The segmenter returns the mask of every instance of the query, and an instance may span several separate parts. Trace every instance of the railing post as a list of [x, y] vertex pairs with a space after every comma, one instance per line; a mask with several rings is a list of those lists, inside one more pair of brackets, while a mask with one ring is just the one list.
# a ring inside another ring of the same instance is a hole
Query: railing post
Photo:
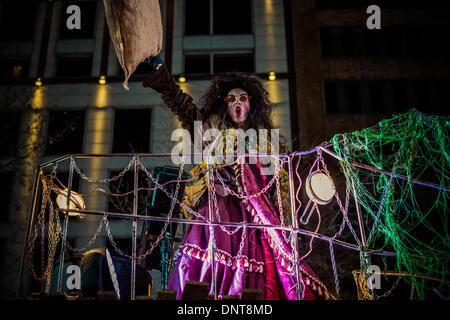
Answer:
[[[136, 256], [137, 234], [137, 218], [134, 218], [132, 225], [132, 250], [131, 273], [131, 300], [135, 300], [135, 293], [136, 271]], [[133, 215], [136, 216], [138, 215], [138, 177], [139, 169], [138, 165], [139, 161], [139, 156], [134, 156], [134, 181], [133, 204]]]
[[[362, 247], [363, 252], [362, 253], [366, 268], [369, 264], [369, 254], [366, 250], [367, 241], [366, 240], [365, 232], [364, 223], [361, 212], [359, 203], [353, 178], [351, 177], [350, 177], [352, 185], [353, 195], [354, 197], [357, 214], [359, 227], [360, 231], [361, 241], [363, 248]], [[371, 288], [372, 299], [375, 300], [375, 294], [373, 288]], [[367, 281], [367, 270], [363, 270], [365, 276]]]
[[209, 230], [210, 236], [209, 241], [208, 250], [210, 254], [211, 272], [211, 283], [214, 295], [214, 299], [217, 300], [218, 297], [217, 292], [216, 278], [215, 265], [215, 249], [214, 232], [214, 228], [212, 224], [213, 220], [213, 210], [211, 200], [212, 195], [211, 192], [212, 191], [211, 187], [211, 183], [213, 183], [210, 172], [211, 167], [209, 162], [213, 158], [208, 154], [207, 165], [207, 177], [208, 199], [208, 212]]
[[[68, 225], [69, 219], [69, 211], [66, 211], [64, 222], [63, 231], [61, 241], [61, 250], [60, 257], [59, 272], [57, 286], [57, 292], [62, 292], [62, 285], [63, 273], [65, 253], [64, 250], [65, 243], [67, 236]], [[73, 179], [73, 169], [74, 171], [73, 165], [74, 159], [72, 154], [70, 157], [69, 172], [68, 189], [67, 193], [67, 197], [66, 208], [70, 210], [71, 195]]]
[[[292, 158], [289, 155], [288, 160], [288, 167], [290, 191], [291, 216], [291, 221], [293, 228], [298, 228], [298, 225], [296, 213], [296, 205], [294, 189], [295, 186], [293, 178]], [[301, 278], [299, 270], [298, 251], [298, 236], [297, 232], [292, 230], [291, 232], [296, 234], [295, 235], [291, 234], [292, 239], [293, 250], [294, 256], [295, 268], [297, 283], [297, 291], [298, 299], [302, 301], [302, 291]]]
[[21, 265], [19, 270], [18, 283], [16, 293], [16, 298], [19, 298], [21, 287], [23, 275], [23, 271], [25, 266], [26, 256], [26, 250], [29, 243], [32, 230], [32, 227], [34, 219], [34, 214], [36, 207], [37, 193], [39, 186], [39, 181], [41, 173], [41, 166], [37, 166], [35, 173], [35, 177], [33, 187], [33, 191], [31, 196], [31, 200], [30, 209], [28, 215], [28, 219], [24, 242], [22, 254]]

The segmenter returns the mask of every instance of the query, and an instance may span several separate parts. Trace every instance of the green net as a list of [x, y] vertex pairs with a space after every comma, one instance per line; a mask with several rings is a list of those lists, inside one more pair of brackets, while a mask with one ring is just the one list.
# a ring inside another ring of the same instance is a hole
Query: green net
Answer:
[[[444, 283], [448, 278], [449, 250], [450, 240], [448, 229], [448, 207], [450, 191], [450, 140], [449, 136], [450, 124], [450, 117], [426, 115], [413, 109], [407, 112], [382, 121], [375, 126], [356, 132], [334, 135], [333, 140], [334, 150], [341, 159], [341, 168], [349, 185], [354, 185], [356, 197], [363, 214], [367, 237], [365, 248], [377, 250], [391, 250], [396, 253], [395, 272], [408, 272], [412, 277], [405, 277], [406, 281], [411, 281], [416, 287], [421, 298], [425, 298], [425, 290], [429, 285], [426, 279], [435, 278], [443, 281], [432, 283], [436, 287], [449, 287]], [[369, 166], [378, 170], [370, 170]]]

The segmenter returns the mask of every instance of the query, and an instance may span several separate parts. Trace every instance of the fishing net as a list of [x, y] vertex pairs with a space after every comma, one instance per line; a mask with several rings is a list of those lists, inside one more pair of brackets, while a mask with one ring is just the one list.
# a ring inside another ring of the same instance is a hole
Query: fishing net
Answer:
[[[354, 186], [357, 201], [364, 216], [364, 224], [368, 235], [364, 249], [389, 250], [396, 252], [395, 271], [399, 273], [409, 273], [411, 277], [405, 277], [417, 290], [419, 297], [423, 298], [428, 285], [427, 279], [433, 278], [439, 280], [432, 284], [447, 291], [446, 280], [448, 276], [450, 238], [448, 231], [448, 206], [450, 186], [450, 140], [449, 136], [450, 124], [450, 117], [427, 115], [413, 109], [407, 112], [379, 122], [376, 126], [350, 133], [338, 134], [333, 137], [333, 144], [336, 154], [341, 158], [340, 165], [348, 185]], [[361, 269], [366, 270], [365, 260], [361, 259]], [[368, 170], [369, 166], [376, 170]]]

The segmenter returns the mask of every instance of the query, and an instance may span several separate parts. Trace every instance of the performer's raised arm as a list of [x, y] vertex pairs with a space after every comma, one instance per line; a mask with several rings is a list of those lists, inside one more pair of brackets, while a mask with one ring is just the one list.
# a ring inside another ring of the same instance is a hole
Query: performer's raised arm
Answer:
[[193, 125], [195, 120], [202, 120], [201, 112], [193, 102], [193, 98], [188, 94], [182, 91], [179, 86], [164, 64], [159, 55], [158, 56], [146, 58], [144, 62], [150, 65], [154, 69], [143, 82], [143, 86], [150, 88], [161, 94], [161, 97], [167, 107], [171, 109], [172, 113], [176, 115], [184, 128], [188, 130], [193, 135]]

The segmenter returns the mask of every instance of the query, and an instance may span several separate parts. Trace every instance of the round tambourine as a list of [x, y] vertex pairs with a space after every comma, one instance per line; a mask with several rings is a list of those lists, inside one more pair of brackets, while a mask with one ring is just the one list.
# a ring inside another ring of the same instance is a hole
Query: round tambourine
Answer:
[[306, 181], [306, 191], [309, 198], [314, 202], [321, 205], [325, 205], [331, 202], [336, 192], [335, 188], [334, 183], [330, 176], [326, 174], [322, 171], [318, 170], [311, 173], [308, 177]]
[[[81, 195], [73, 191], [71, 191], [70, 196], [69, 209], [82, 210], [86, 209], [85, 208], [85, 204], [84, 200]], [[60, 191], [56, 199], [57, 206], [61, 209], [67, 209], [67, 202], [68, 190], [67, 188], [65, 189]], [[68, 212], [69, 216], [79, 216], [80, 214], [81, 213], [75, 212]]]

